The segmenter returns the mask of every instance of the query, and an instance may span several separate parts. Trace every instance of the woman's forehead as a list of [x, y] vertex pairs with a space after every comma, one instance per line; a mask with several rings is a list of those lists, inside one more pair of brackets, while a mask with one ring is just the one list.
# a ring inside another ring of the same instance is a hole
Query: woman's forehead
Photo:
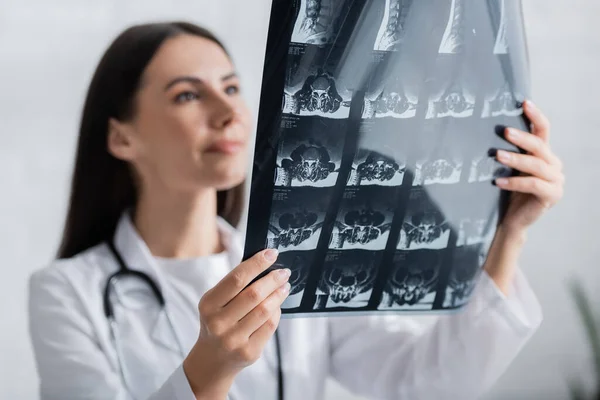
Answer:
[[222, 76], [233, 73], [233, 66], [227, 54], [218, 44], [211, 40], [197, 36], [187, 34], [183, 34], [166, 40], [158, 50], [146, 69], [144, 80], [162, 82], [181, 76], [195, 76], [203, 80], [221, 80]]

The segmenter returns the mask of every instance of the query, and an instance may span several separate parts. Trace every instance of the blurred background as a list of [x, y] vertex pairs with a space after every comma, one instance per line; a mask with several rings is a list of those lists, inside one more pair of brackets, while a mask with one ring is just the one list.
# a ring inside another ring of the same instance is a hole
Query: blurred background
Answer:
[[[79, 119], [85, 91], [101, 53], [121, 30], [133, 23], [170, 19], [185, 19], [207, 26], [223, 39], [233, 55], [244, 83], [244, 91], [256, 118], [271, 0], [182, 0], [172, 1], [140, 0], [107, 0], [92, 2], [69, 0], [2, 0], [0, 6], [0, 246], [2, 252], [0, 286], [0, 399], [37, 399], [37, 378], [27, 331], [26, 299], [28, 274], [52, 261], [58, 245], [65, 213]], [[534, 99], [553, 122], [552, 143], [555, 151], [564, 160], [567, 179], [565, 198], [533, 228], [521, 264], [542, 304], [545, 318], [540, 329], [485, 399], [568, 399], [568, 385], [574, 378], [593, 385], [593, 363], [581, 322], [567, 289], [567, 280], [578, 276], [596, 304], [596, 314], [600, 316], [600, 246], [593, 242], [597, 239], [596, 224], [600, 224], [599, 206], [593, 200], [600, 192], [597, 175], [600, 170], [600, 108], [600, 2], [596, 0], [523, 0], [530, 50]], [[327, 399], [357, 399], [333, 382], [327, 388]]]

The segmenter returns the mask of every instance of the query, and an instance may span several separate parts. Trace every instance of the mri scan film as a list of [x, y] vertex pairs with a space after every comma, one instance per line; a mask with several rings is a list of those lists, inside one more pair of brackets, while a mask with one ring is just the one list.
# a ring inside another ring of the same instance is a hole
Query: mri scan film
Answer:
[[496, 179], [519, 174], [496, 161], [497, 149], [522, 152], [504, 139], [504, 127], [530, 131], [530, 125], [523, 112], [523, 101], [530, 96], [529, 67], [520, 0], [370, 0], [272, 0], [249, 189], [249, 206], [246, 214], [244, 260], [267, 247], [279, 250], [278, 260], [270, 269], [291, 268], [291, 293], [282, 306], [283, 317], [421, 313], [428, 314], [456, 312], [477, 295], [478, 280], [496, 232], [510, 201], [510, 195], [493, 184]]

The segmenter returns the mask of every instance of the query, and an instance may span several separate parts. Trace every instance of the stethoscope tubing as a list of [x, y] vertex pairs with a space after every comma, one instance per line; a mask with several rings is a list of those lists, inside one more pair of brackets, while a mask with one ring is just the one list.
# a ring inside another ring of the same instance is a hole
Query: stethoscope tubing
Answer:
[[[104, 312], [109, 324], [111, 338], [116, 350], [118, 366], [120, 370], [120, 374], [125, 386], [130, 393], [131, 397], [136, 400], [128, 383], [129, 382], [128, 373], [123, 361], [124, 359], [119, 343], [118, 327], [116, 321], [112, 304], [110, 299], [110, 295], [115, 283], [120, 277], [129, 276], [135, 277], [145, 282], [151, 289], [159, 305], [165, 314], [173, 336], [177, 344], [182, 360], [186, 355], [183, 350], [183, 347], [178, 338], [169, 314], [166, 309], [166, 303], [163, 294], [154, 280], [146, 274], [140, 271], [130, 269], [126, 264], [112, 241], [108, 241], [108, 246], [119, 267], [117, 271], [110, 275], [106, 283], [103, 294], [103, 304]], [[278, 400], [284, 400], [284, 387], [280, 338], [278, 330], [274, 333], [277, 360]], [[229, 400], [233, 400], [231, 396], [227, 396]]]

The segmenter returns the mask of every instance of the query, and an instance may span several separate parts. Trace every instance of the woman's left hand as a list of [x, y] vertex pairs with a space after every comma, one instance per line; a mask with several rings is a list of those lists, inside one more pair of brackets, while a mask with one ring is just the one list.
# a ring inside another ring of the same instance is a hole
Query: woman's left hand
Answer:
[[523, 232], [532, 224], [548, 209], [557, 203], [563, 195], [563, 188], [565, 179], [562, 169], [562, 162], [551, 150], [549, 144], [550, 125], [548, 120], [536, 106], [530, 101], [526, 101], [524, 105], [525, 113], [533, 125], [532, 134], [511, 128], [506, 128], [506, 139], [511, 143], [525, 150], [528, 154], [523, 154], [498, 150], [497, 155], [498, 162], [522, 172], [519, 176], [506, 178], [498, 178], [495, 182], [498, 187], [513, 192], [502, 225], [504, 229], [511, 232]]

